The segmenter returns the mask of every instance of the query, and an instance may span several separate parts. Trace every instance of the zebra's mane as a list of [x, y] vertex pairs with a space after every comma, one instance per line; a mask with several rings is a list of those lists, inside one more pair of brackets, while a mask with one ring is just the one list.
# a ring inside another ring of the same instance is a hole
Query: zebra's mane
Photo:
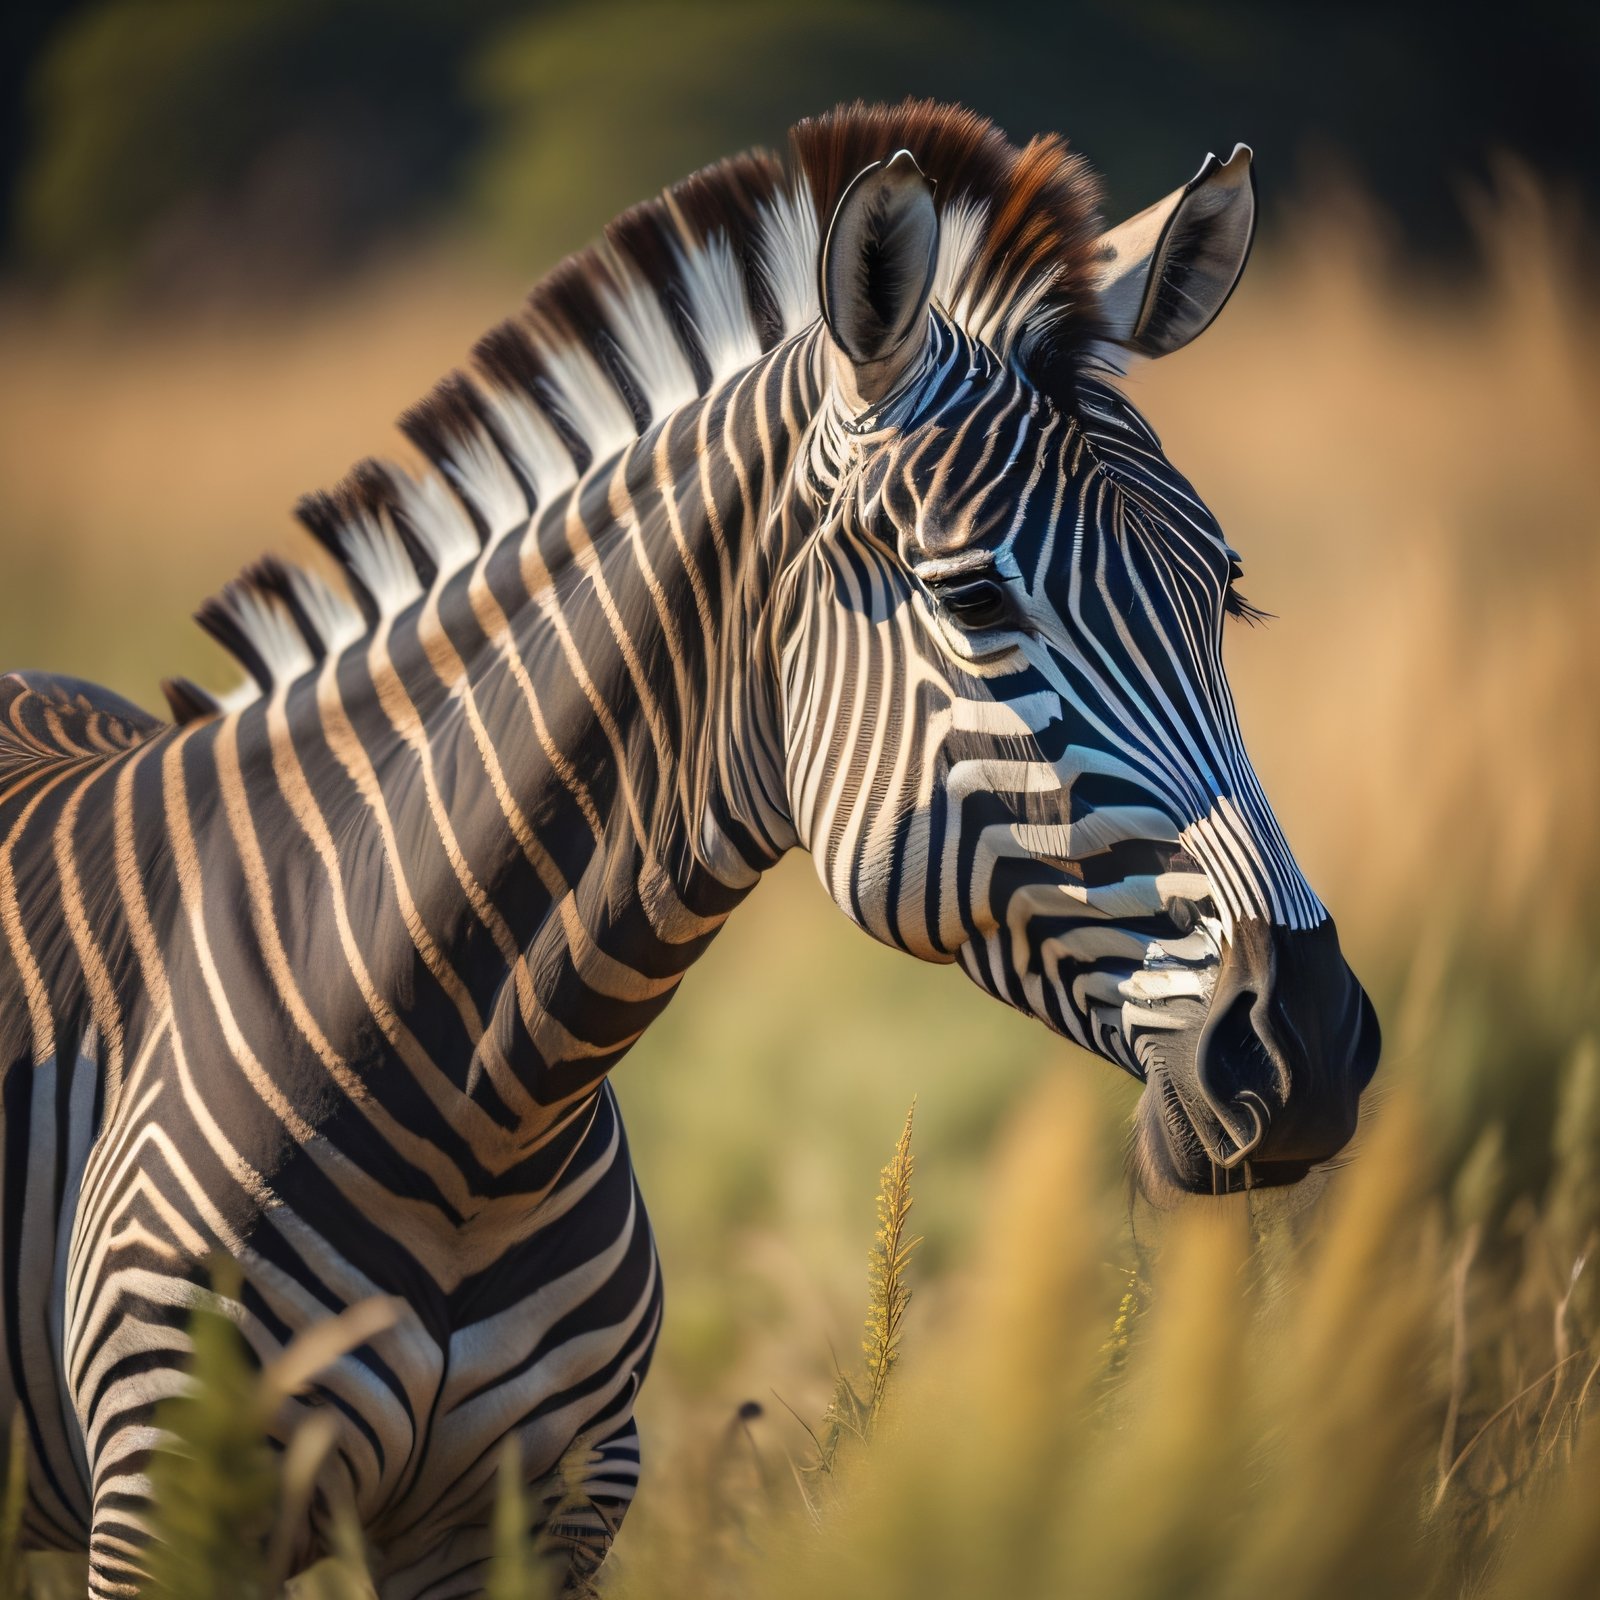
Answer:
[[380, 460], [363, 461], [334, 491], [305, 496], [295, 514], [337, 563], [345, 584], [271, 557], [251, 567], [201, 607], [196, 620], [244, 666], [248, 681], [220, 698], [181, 678], [162, 685], [178, 723], [239, 708], [344, 649], [455, 571], [664, 417], [742, 370], [817, 319], [819, 233], [857, 172], [905, 147], [934, 182], [942, 231], [934, 297], [947, 316], [1026, 370], [1034, 383], [1069, 407], [1095, 326], [1091, 285], [1098, 231], [1098, 189], [1084, 162], [1053, 135], [1016, 148], [991, 122], [961, 107], [909, 100], [893, 108], [855, 104], [793, 127], [788, 162], [759, 150], [708, 167], [613, 220], [598, 242], [564, 261], [533, 288], [521, 312], [483, 337], [472, 352], [472, 373], [456, 371], [400, 419], [400, 428], [433, 467], [419, 476]]

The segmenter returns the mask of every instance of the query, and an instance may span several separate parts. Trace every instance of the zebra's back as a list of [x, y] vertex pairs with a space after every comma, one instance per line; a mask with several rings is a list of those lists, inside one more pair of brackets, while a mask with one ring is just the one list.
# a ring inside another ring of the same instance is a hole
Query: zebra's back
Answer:
[[110, 690], [74, 678], [35, 671], [12, 671], [0, 676], [0, 808], [10, 802], [17, 784], [43, 770], [99, 759], [133, 747], [159, 732], [166, 724]]
[[93, 833], [97, 819], [82, 817], [85, 792], [113, 759], [158, 734], [164, 724], [106, 689], [38, 671], [0, 676], [0, 1093], [0, 1327], [8, 1359], [0, 1367], [0, 1408], [7, 1417], [20, 1406], [30, 1439], [30, 1497], [26, 1530], [30, 1543], [81, 1548], [89, 1526], [89, 1473], [81, 1428], [74, 1414], [64, 1370], [64, 1323], [70, 1247], [85, 1166], [104, 1111], [103, 1041], [94, 1020], [94, 989], [104, 990], [104, 972], [88, 970], [81, 949], [97, 937], [88, 904], [105, 905], [103, 892], [86, 896], [74, 861], [64, 879], [57, 841], [83, 821]]

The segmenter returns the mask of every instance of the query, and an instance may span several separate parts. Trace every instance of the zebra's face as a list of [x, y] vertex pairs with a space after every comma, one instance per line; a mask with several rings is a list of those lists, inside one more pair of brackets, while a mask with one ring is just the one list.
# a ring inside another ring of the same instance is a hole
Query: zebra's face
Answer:
[[1085, 380], [1070, 412], [1040, 393], [1025, 372], [930, 310], [925, 341], [850, 435], [835, 497], [809, 554], [786, 661], [790, 798], [797, 825], [837, 903], [868, 932], [928, 960], [954, 960], [985, 990], [1130, 1071], [1146, 1084], [1135, 1151], [1147, 1187], [1208, 1193], [1294, 1181], [1347, 1143], [1379, 1049], [1374, 1010], [1342, 958], [1333, 924], [1296, 865], [1244, 751], [1224, 671], [1222, 637], [1241, 566], [1218, 526], [1130, 404], [1106, 384]]

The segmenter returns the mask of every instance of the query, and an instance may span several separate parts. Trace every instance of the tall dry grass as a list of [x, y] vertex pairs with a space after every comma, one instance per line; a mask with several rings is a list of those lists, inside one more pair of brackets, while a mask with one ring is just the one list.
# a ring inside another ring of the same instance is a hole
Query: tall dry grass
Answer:
[[[1437, 1194], [1415, 1097], [1397, 1095], [1376, 1119], [1366, 1156], [1309, 1226], [1268, 1196], [1247, 1207], [1207, 1207], [1172, 1218], [1147, 1258], [1134, 1328], [1108, 1340], [1119, 1319], [1111, 1262], [1128, 1255], [1126, 1221], [1108, 1201], [1105, 1124], [1076, 1084], [1057, 1078], [1035, 1092], [999, 1149], [972, 1273], [910, 1351], [869, 1446], [844, 1453], [820, 1505], [750, 1471], [731, 1490], [721, 1478], [714, 1524], [694, 1487], [679, 1483], [620, 1552], [614, 1592], [625, 1597], [702, 1594], [795, 1600], [802, 1596], [1108, 1595], [1140, 1600], [1225, 1600], [1250, 1593], [1302, 1600], [1593, 1595], [1600, 1577], [1600, 1543], [1592, 1510], [1600, 1488], [1600, 1443], [1589, 1420], [1599, 1368], [1593, 1314], [1574, 1314], [1571, 1271], [1582, 1268], [1548, 1215], [1527, 1214], [1495, 1243], [1516, 1239], [1529, 1256], [1510, 1279], [1511, 1301], [1537, 1302], [1547, 1326], [1533, 1339], [1505, 1304], [1463, 1310], [1461, 1289], [1504, 1293], [1508, 1280], [1478, 1262], [1484, 1234]], [[1549, 1290], [1538, 1258], [1547, 1251], [1568, 1264], [1568, 1281]], [[705, 1536], [733, 1522], [741, 1538]]]
[[[1484, 214], [1485, 282], [1447, 288], [1406, 278], [1357, 204], [1327, 196], [1252, 271], [1221, 322], [1191, 350], [1135, 375], [1132, 391], [1245, 557], [1247, 592], [1279, 620], [1229, 635], [1229, 660], [1248, 741], [1288, 834], [1381, 1007], [1388, 1049], [1355, 1160], [1317, 1189], [1208, 1216], [1155, 1217], [1128, 1203], [1118, 1172], [1130, 1088], [940, 970], [877, 949], [844, 924], [798, 861], [775, 872], [618, 1076], [633, 1146], [664, 1257], [669, 1306], [662, 1347], [641, 1404], [647, 1475], [607, 1584], [621, 1595], [966, 1594], [1579, 1596], [1600, 1590], [1593, 1407], [1600, 1200], [1600, 737], [1599, 328], [1582, 298], [1560, 214], [1513, 175]], [[183, 615], [246, 558], [293, 539], [282, 507], [391, 438], [383, 426], [515, 299], [517, 290], [443, 256], [272, 324], [110, 326], [12, 306], [0, 318], [0, 660], [95, 676], [149, 703], [158, 675], [222, 670]], [[917, 1293], [899, 1326], [901, 1359], [870, 1449], [847, 1439], [823, 1490], [795, 1484], [816, 1427], [852, 1358], [875, 1173], [913, 1092], [918, 1095]]]

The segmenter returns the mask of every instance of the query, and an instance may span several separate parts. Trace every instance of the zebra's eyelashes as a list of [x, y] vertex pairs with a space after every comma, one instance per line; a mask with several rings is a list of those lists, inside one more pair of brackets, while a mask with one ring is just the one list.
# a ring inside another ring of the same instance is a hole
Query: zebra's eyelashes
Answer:
[[1224, 598], [1224, 612], [1227, 617], [1253, 625], [1262, 625], [1274, 619], [1274, 614], [1252, 604], [1231, 582]]
[[1238, 585], [1243, 576], [1242, 564], [1237, 556], [1231, 556], [1227, 584], [1224, 595], [1224, 613], [1227, 617], [1253, 625], [1262, 625], [1273, 619], [1273, 614], [1252, 604], [1239, 589]]

